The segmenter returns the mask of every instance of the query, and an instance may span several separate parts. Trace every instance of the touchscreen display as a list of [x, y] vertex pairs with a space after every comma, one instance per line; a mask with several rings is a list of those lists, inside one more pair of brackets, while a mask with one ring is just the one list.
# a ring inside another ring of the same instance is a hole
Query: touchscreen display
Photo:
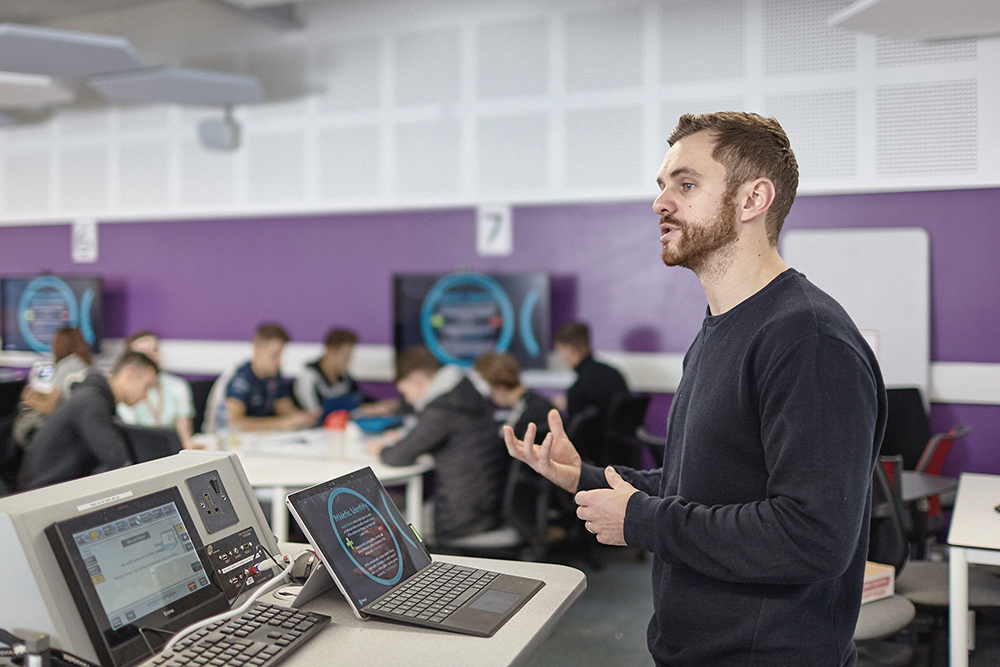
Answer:
[[188, 528], [180, 517], [176, 503], [170, 502], [120, 518], [111, 523], [74, 533], [73, 538], [112, 628], [116, 629], [209, 585], [209, 580], [193, 545]]
[[223, 593], [206, 571], [199, 553], [202, 545], [176, 486], [149, 495], [128, 499], [79, 516], [52, 524], [45, 531], [102, 663], [121, 667], [135, 662], [181, 627], [229, 608]]
[[318, 485], [289, 496], [289, 500], [328, 567], [338, 578], [357, 607], [361, 608], [431, 563], [430, 557], [418, 541], [370, 468], [365, 468], [338, 479]]

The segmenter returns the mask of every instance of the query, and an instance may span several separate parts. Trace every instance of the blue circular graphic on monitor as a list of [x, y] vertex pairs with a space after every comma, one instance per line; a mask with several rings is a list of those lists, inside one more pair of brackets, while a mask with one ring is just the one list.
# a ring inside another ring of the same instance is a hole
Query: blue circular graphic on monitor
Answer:
[[[32, 350], [46, 354], [51, 352], [51, 339], [58, 329], [70, 326], [78, 326], [79, 318], [79, 310], [76, 298], [70, 287], [62, 280], [54, 276], [42, 276], [31, 281], [22, 293], [18, 308], [18, 316], [20, 331], [25, 341]], [[93, 334], [88, 321], [87, 327], [92, 338]]]
[[508, 295], [498, 283], [485, 275], [473, 273], [458, 273], [444, 277], [430, 289], [421, 307], [420, 323], [424, 342], [439, 361], [462, 366], [471, 366], [475, 358], [484, 352], [493, 350], [503, 352], [509, 348], [515, 332], [514, 308]]
[[[365, 497], [351, 489], [341, 488], [333, 490], [328, 499], [328, 513], [331, 526], [341, 546], [360, 571], [374, 581], [384, 585], [392, 585], [400, 581], [403, 571], [403, 560], [401, 551], [395, 535], [382, 515]], [[354, 555], [355, 546], [350, 535], [345, 538], [338, 529], [333, 508], [334, 499], [343, 494], [355, 496], [376, 516], [391, 538], [395, 550], [397, 567], [395, 575], [391, 578], [383, 578], [371, 573], [367, 567], [362, 565]]]

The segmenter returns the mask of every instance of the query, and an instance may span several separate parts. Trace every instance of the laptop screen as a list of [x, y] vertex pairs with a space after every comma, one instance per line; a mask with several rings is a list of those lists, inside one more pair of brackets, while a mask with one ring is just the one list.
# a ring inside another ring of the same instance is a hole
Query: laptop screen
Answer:
[[175, 486], [153, 494], [126, 500], [52, 525], [45, 531], [103, 664], [123, 665], [132, 663], [168, 638], [171, 632], [228, 605], [220, 589], [210, 580], [198, 552], [202, 545], [193, 530], [193, 523]]
[[360, 609], [428, 565], [432, 559], [413, 533], [371, 469], [367, 467], [343, 477], [320, 484], [290, 495], [287, 500], [326, 565], [339, 581], [356, 608]]

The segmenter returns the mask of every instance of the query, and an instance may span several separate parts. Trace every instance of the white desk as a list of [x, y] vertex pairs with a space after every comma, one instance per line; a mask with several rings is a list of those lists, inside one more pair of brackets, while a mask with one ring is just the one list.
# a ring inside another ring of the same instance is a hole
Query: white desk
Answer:
[[[365, 447], [365, 439], [358, 430], [349, 429], [339, 440], [331, 440], [331, 432], [321, 429], [286, 432], [240, 432], [231, 440], [232, 450], [236, 452], [251, 485], [269, 496], [271, 502], [270, 515], [270, 527], [279, 542], [288, 539], [288, 515], [285, 505], [285, 497], [291, 492], [344, 475], [369, 465], [378, 479], [386, 486], [405, 485], [405, 517], [422, 535], [423, 474], [435, 467], [431, 456], [423, 456], [410, 466], [388, 466], [369, 454]], [[198, 438], [210, 448], [217, 447], [215, 435]]]
[[1000, 503], [1000, 476], [980, 474], [963, 473], [960, 477], [947, 540], [950, 546], [949, 555], [949, 646], [951, 667], [968, 667], [967, 639], [968, 635], [968, 563], [1000, 565], [1000, 513], [993, 509]]
[[[375, 620], [362, 621], [356, 618], [336, 587], [304, 605], [303, 609], [329, 615], [333, 618], [330, 625], [287, 659], [288, 667], [331, 664], [342, 662], [365, 666], [406, 665], [410, 667], [439, 667], [443, 665], [475, 665], [479, 667], [504, 667], [523, 665], [551, 633], [586, 588], [586, 576], [577, 569], [551, 564], [435, 555], [436, 559], [542, 580], [546, 584], [489, 639]], [[287, 605], [287, 600], [264, 596], [263, 602]], [[293, 556], [297, 551], [282, 543], [282, 552]]]

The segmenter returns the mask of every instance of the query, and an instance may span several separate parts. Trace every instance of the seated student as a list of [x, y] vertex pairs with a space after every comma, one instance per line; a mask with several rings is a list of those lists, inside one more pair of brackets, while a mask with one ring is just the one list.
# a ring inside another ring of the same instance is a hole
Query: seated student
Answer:
[[357, 407], [360, 414], [368, 416], [387, 415], [397, 412], [399, 407], [399, 401], [392, 399], [377, 401], [361, 392], [357, 382], [347, 373], [353, 351], [358, 339], [354, 332], [345, 329], [333, 328], [327, 334], [324, 343], [325, 347], [323, 356], [307, 365], [295, 380], [293, 389], [295, 398], [304, 410], [321, 410], [327, 400], [344, 398], [346, 409], [353, 409], [353, 405], [348, 405], [348, 399], [352, 399], [360, 403]]
[[115, 366], [111, 375], [106, 378], [98, 373], [91, 373], [75, 387], [70, 397], [56, 408], [36, 434], [26, 451], [18, 476], [18, 489], [25, 490], [78, 478], [121, 467], [131, 462], [124, 434], [114, 421], [116, 403], [133, 405], [143, 400], [157, 379], [158, 367], [154, 361], [140, 352], [126, 352]]
[[[509, 353], [488, 352], [477, 358], [474, 364], [475, 370], [489, 386], [491, 398], [496, 405], [504, 410], [501, 426], [506, 425], [513, 427], [515, 435], [523, 439], [523, 435], [529, 423], [534, 423], [540, 428], [547, 423], [547, 415], [554, 405], [545, 397], [529, 390], [520, 381], [520, 366], [516, 359]], [[536, 440], [541, 441], [546, 433], [540, 430], [536, 432]]]
[[403, 351], [396, 360], [396, 385], [401, 395], [417, 411], [418, 421], [405, 436], [391, 435], [370, 444], [370, 451], [388, 465], [410, 465], [423, 453], [433, 453], [436, 465], [434, 499], [434, 537], [439, 544], [465, 536], [493, 529], [497, 524], [503, 483], [510, 463], [504, 460], [504, 452], [488, 402], [458, 366], [442, 366], [426, 347], [418, 346]]
[[596, 361], [592, 356], [589, 326], [582, 322], [571, 322], [561, 327], [554, 336], [554, 349], [563, 362], [576, 372], [577, 377], [568, 390], [564, 401], [554, 401], [561, 410], [565, 411], [567, 428], [572, 430], [578, 420], [585, 419], [591, 426], [576, 434], [574, 442], [583, 457], [588, 460], [597, 460], [601, 458], [600, 450], [603, 444], [597, 436], [606, 419], [613, 397], [629, 391], [626, 381], [620, 372], [609, 365]]
[[175, 428], [179, 435], [184, 448], [203, 448], [192, 441], [194, 408], [191, 387], [187, 380], [162, 370], [162, 361], [160, 353], [158, 336], [150, 330], [143, 330], [132, 334], [125, 341], [125, 350], [142, 352], [155, 361], [160, 368], [156, 384], [150, 389], [146, 398], [133, 406], [121, 402], [117, 407], [117, 414], [123, 423], [141, 426]]
[[263, 323], [257, 329], [253, 339], [251, 359], [236, 370], [226, 387], [225, 403], [230, 425], [236, 430], [260, 430], [305, 428], [315, 426], [320, 414], [318, 410], [307, 411], [301, 410], [293, 403], [287, 382], [280, 376], [282, 351], [290, 338], [282, 327], [273, 323]]
[[69, 395], [72, 385], [84, 378], [93, 361], [89, 347], [79, 329], [72, 327], [64, 327], [55, 332], [51, 342], [51, 351], [54, 362], [51, 382], [52, 388], [48, 391], [41, 391], [30, 385], [26, 386], [21, 395], [22, 405], [14, 421], [12, 434], [15, 442], [23, 448], [27, 446], [48, 415]]

